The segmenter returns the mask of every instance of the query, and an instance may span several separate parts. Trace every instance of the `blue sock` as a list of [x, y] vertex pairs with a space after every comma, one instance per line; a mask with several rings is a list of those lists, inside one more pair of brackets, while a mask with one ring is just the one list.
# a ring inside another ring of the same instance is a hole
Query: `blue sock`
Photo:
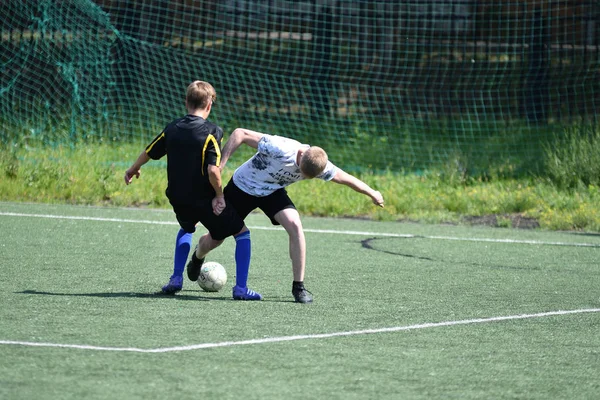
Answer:
[[174, 258], [174, 271], [172, 277], [179, 276], [183, 277], [183, 274], [187, 261], [191, 246], [192, 238], [192, 233], [185, 232], [183, 229], [180, 229], [177, 235]]
[[251, 255], [251, 245], [250, 232], [247, 231], [234, 237], [236, 242], [235, 254], [236, 268], [236, 286], [244, 288], [247, 286], [247, 282], [249, 271]]

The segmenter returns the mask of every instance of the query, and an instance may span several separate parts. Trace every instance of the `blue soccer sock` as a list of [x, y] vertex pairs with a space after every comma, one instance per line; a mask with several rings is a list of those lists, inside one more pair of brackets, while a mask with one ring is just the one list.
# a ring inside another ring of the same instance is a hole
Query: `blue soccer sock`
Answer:
[[236, 268], [236, 286], [244, 288], [247, 286], [251, 255], [251, 246], [250, 231], [246, 231], [234, 237], [236, 242], [235, 254]]
[[174, 269], [173, 276], [183, 276], [183, 274], [187, 261], [191, 246], [192, 238], [192, 234], [180, 229], [178, 233], [175, 247], [174, 262]]

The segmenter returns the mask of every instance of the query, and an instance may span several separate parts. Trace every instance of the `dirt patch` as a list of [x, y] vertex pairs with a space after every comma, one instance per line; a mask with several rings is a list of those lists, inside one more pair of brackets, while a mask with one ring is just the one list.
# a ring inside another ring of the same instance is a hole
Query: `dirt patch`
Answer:
[[491, 214], [493, 215], [477, 216], [467, 216], [463, 218], [464, 221], [472, 225], [482, 225], [496, 227], [509, 227], [524, 229], [535, 229], [540, 227], [539, 222], [534, 218], [525, 217], [519, 214]]

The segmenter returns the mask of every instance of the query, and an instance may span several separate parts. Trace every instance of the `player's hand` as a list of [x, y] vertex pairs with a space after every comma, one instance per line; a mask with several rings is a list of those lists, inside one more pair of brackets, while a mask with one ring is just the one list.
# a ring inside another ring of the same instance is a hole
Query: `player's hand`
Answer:
[[373, 194], [372, 199], [374, 204], [381, 207], [382, 209], [384, 206], [384, 200], [382, 195], [379, 191], [375, 191]]
[[140, 170], [132, 170], [130, 167], [125, 173], [124, 179], [127, 186], [128, 185], [132, 182], [133, 177], [139, 178], [140, 176]]
[[218, 196], [214, 198], [213, 197], [212, 203], [213, 213], [216, 215], [220, 215], [225, 208], [226, 204], [224, 196]]

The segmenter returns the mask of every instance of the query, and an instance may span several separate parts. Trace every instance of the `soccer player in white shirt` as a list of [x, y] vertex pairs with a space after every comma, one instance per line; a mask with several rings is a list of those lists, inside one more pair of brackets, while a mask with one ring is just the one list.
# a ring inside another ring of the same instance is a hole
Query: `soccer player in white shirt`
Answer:
[[238, 168], [224, 190], [226, 200], [233, 205], [242, 220], [254, 209], [259, 208], [268, 216], [274, 225], [281, 225], [289, 235], [289, 250], [292, 263], [293, 277], [292, 293], [297, 303], [312, 303], [313, 295], [304, 288], [304, 281], [306, 254], [306, 243], [300, 216], [284, 187], [300, 180], [318, 178], [347, 186], [358, 192], [369, 196], [375, 205], [384, 207], [384, 200], [382, 194], [368, 186], [365, 182], [345, 172], [330, 162], [326, 153], [322, 148], [301, 143], [295, 140], [279, 136], [275, 136], [237, 127], [232, 133], [222, 151], [221, 166], [222, 170], [230, 157], [242, 143], [257, 149], [255, 155]]

